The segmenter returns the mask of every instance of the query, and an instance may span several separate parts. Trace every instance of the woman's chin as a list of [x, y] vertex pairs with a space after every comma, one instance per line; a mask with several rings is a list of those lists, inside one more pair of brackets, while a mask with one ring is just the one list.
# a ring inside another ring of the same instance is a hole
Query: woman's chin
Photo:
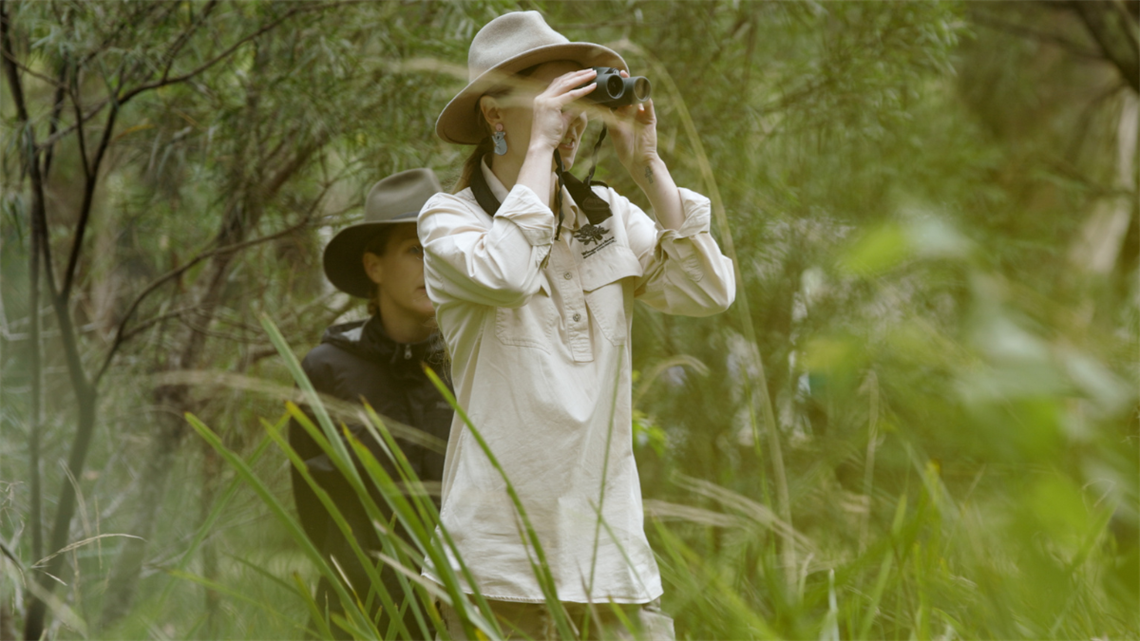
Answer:
[[567, 150], [563, 147], [559, 147], [558, 152], [561, 156], [564, 169], [568, 171], [572, 168], [576, 155], [576, 149]]

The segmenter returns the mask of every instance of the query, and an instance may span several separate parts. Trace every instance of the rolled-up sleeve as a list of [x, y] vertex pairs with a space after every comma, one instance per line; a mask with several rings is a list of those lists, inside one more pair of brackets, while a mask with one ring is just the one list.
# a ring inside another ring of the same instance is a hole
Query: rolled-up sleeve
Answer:
[[528, 187], [516, 185], [503, 202], [493, 219], [457, 195], [437, 194], [425, 204], [418, 217], [418, 234], [425, 253], [425, 281], [429, 296], [436, 305], [456, 301], [500, 307], [519, 307], [540, 289], [542, 280], [541, 267], [551, 249], [556, 223], [550, 209]]
[[735, 276], [732, 260], [722, 254], [710, 233], [711, 205], [707, 197], [681, 187], [680, 191], [684, 220], [679, 230], [663, 229], [637, 207], [620, 196], [613, 200], [622, 202], [630, 209], [624, 217], [630, 244], [643, 268], [643, 274], [635, 296], [655, 309], [668, 313], [691, 316], [706, 316], [725, 311], [735, 299]]

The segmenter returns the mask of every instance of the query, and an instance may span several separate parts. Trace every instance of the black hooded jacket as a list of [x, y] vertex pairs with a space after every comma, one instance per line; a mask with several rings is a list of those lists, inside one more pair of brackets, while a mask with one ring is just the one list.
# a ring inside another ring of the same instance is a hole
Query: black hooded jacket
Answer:
[[[319, 345], [308, 353], [301, 365], [318, 392], [357, 404], [363, 399], [380, 415], [420, 429], [445, 441], [451, 428], [452, 410], [425, 374], [421, 363], [428, 365], [446, 381], [446, 362], [442, 338], [436, 333], [419, 343], [399, 343], [389, 338], [378, 315], [367, 320], [335, 325], [326, 330]], [[440, 480], [442, 471], [443, 453], [430, 453], [417, 447], [415, 452], [404, 449], [422, 479]]]
[[[302, 366], [317, 392], [352, 403], [366, 402], [382, 417], [422, 430], [446, 443], [454, 412], [425, 374], [422, 364], [429, 366], [447, 383], [449, 379], [442, 338], [436, 333], [423, 342], [410, 344], [398, 343], [386, 335], [379, 315], [367, 320], [336, 325], [327, 329], [320, 344], [303, 359]], [[316, 480], [326, 490], [353, 527], [362, 546], [375, 548], [378, 544], [363, 508], [349, 485], [303, 428], [295, 423], [290, 428], [289, 440]], [[303, 478], [293, 469], [293, 494], [301, 521], [309, 537], [323, 554], [336, 556], [341, 564], [355, 565], [355, 557], [350, 555], [342, 534]], [[444, 454], [397, 438], [414, 471], [422, 481], [439, 483], [442, 476]], [[394, 470], [380, 446], [362, 426], [349, 424], [349, 428], [390, 472]], [[387, 512], [387, 507], [374, 487], [372, 494], [381, 508]], [[345, 568], [355, 584], [354, 574], [364, 575]]]

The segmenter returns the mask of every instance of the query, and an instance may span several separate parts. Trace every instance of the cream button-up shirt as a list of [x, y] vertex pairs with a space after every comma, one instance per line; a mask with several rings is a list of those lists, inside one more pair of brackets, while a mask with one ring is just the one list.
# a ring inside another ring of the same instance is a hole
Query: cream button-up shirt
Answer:
[[[605, 187], [593, 190], [611, 205], [612, 218], [592, 226], [564, 189], [564, 227], [555, 241], [556, 217], [531, 189], [518, 184], [508, 192], [484, 163], [482, 173], [501, 206], [494, 218], [483, 211], [468, 188], [457, 194], [438, 194], [425, 204], [417, 223], [424, 250], [427, 291], [436, 308], [439, 327], [449, 349], [456, 397], [510, 479], [534, 527], [563, 602], [646, 603], [662, 595], [660, 575], [644, 533], [641, 493], [632, 449], [630, 332], [635, 298], [666, 313], [701, 316], [722, 312], [734, 301], [734, 269], [709, 233], [710, 205], [707, 197], [680, 189], [685, 219], [679, 230], [664, 230], [626, 198]], [[520, 521], [503, 479], [458, 415], [448, 441], [442, 488], [441, 519], [485, 598], [538, 603], [543, 600]], [[439, 582], [430, 563], [423, 574]]]

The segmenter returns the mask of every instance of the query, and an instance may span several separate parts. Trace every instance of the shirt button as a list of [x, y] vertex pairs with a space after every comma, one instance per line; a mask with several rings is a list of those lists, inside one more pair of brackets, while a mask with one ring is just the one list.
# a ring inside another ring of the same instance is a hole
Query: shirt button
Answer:
[[566, 272], [564, 275], [564, 277], [567, 281], [568, 280], [572, 279], [572, 275], [570, 272]]
[[577, 313], [573, 315], [573, 321], [577, 322], [580, 321], [581, 317], [581, 315]]

